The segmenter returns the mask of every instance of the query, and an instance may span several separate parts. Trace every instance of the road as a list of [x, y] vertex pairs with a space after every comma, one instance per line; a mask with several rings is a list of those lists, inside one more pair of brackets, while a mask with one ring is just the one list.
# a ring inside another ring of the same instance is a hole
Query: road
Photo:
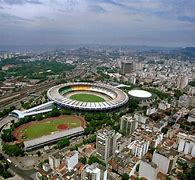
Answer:
[[11, 122], [12, 118], [8, 116], [6, 117], [5, 117], [1, 119], [0, 120], [0, 132], [1, 130], [7, 123]]
[[35, 179], [36, 170], [35, 169], [29, 170], [23, 170], [17, 167], [12, 163], [10, 163], [9, 168], [21, 177], [26, 180], [31, 180]]
[[18, 167], [12, 162], [10, 162], [4, 155], [4, 157], [9, 165], [9, 168], [14, 172], [20, 176], [22, 178], [26, 180], [31, 180], [35, 179], [35, 176], [37, 171], [34, 169], [29, 170], [25, 170], [21, 169]]

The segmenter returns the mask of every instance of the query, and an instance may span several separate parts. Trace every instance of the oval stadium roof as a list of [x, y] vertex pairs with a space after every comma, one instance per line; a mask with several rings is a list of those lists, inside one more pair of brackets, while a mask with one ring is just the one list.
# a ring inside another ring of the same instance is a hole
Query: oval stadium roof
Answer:
[[129, 95], [134, 97], [141, 98], [149, 98], [153, 95], [149, 92], [144, 90], [132, 90], [128, 92]]

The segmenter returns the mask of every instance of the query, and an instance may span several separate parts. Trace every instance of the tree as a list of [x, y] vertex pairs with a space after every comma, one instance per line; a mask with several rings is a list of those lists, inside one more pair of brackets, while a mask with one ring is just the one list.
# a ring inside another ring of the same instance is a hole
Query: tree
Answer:
[[81, 163], [86, 164], [87, 160], [86, 157], [81, 157], [80, 160]]
[[178, 100], [180, 96], [184, 94], [179, 90], [177, 90], [179, 89], [175, 90], [174, 95]]
[[17, 145], [4, 144], [3, 146], [3, 150], [7, 155], [12, 156], [18, 156], [23, 155], [23, 150]]
[[64, 138], [64, 139], [58, 141], [57, 144], [58, 148], [60, 149], [64, 148], [64, 147], [69, 145], [70, 143], [69, 139], [68, 138]]
[[12, 130], [10, 129], [7, 129], [3, 130], [3, 131], [1, 135], [2, 140], [6, 142], [9, 142], [13, 141]]
[[139, 170], [140, 165], [139, 163], [136, 167], [136, 172], [140, 171]]
[[122, 176], [122, 180], [129, 180], [129, 175], [126, 173], [125, 172]]
[[163, 134], [166, 134], [168, 130], [168, 128], [167, 127], [163, 127], [161, 131]]
[[191, 170], [191, 179], [195, 180], [193, 179], [195, 179], [195, 164], [194, 164]]
[[90, 165], [94, 163], [98, 163], [104, 166], [106, 166], [105, 162], [104, 162], [97, 157], [93, 155], [91, 156], [90, 157], [88, 161], [89, 166]]
[[1, 152], [0, 154], [0, 161], [4, 159], [3, 155], [2, 154]]
[[67, 109], [62, 109], [61, 112], [62, 115], [71, 115], [72, 114], [71, 110]]
[[56, 117], [60, 115], [60, 111], [56, 108], [52, 110], [49, 114], [51, 117]]
[[137, 109], [139, 105], [139, 101], [137, 99], [133, 99], [129, 101], [128, 105], [130, 112], [131, 113], [132, 113]]

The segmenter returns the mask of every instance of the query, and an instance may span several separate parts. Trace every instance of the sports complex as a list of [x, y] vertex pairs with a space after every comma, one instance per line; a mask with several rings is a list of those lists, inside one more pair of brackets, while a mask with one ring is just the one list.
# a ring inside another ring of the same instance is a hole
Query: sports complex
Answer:
[[94, 111], [100, 111], [113, 110], [121, 107], [125, 105], [128, 101], [128, 96], [126, 93], [119, 89], [105, 84], [97, 84], [81, 82], [77, 82], [75, 83], [71, 83], [61, 84], [53, 87], [48, 90], [47, 95], [49, 99], [50, 100], [54, 102], [57, 106], [71, 109], [75, 110]]
[[32, 121], [28, 123], [26, 123], [16, 128], [12, 133], [12, 134], [17, 141], [18, 142], [24, 142], [24, 146], [26, 150], [34, 149], [35, 148], [41, 146], [58, 141], [64, 137], [69, 137], [76, 136], [82, 134], [84, 130], [85, 122], [84, 118], [80, 117], [81, 116], [67, 115], [63, 115], [61, 116], [48, 118], [40, 121]]

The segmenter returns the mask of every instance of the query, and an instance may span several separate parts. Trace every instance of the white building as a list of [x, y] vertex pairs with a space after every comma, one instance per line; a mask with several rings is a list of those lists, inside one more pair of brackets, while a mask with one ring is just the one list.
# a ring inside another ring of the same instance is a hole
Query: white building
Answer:
[[177, 79], [177, 88], [180, 89], [184, 89], [188, 84], [188, 77], [186, 76], [179, 76]]
[[59, 167], [60, 164], [65, 164], [65, 165], [69, 172], [70, 171], [78, 164], [78, 152], [76, 151], [62, 151], [58, 152], [50, 156], [49, 157], [49, 164], [52, 170], [54, 170]]
[[142, 158], [140, 162], [139, 171], [139, 176], [142, 177], [143, 177], [149, 180], [156, 180], [157, 178], [158, 171], [158, 167], [155, 163], [151, 162], [149, 162], [143, 158]]
[[88, 164], [84, 167], [82, 172], [81, 175], [81, 180], [107, 180], [107, 172], [106, 168], [105, 168], [99, 164], [97, 163], [93, 163], [95, 164], [88, 165]]
[[178, 152], [190, 155], [193, 157], [195, 157], [195, 135], [188, 135], [184, 133], [180, 133], [180, 131], [177, 136], [178, 140], [177, 139], [178, 145]]
[[148, 118], [148, 117], [145, 116], [141, 114], [134, 114], [134, 116], [135, 120], [139, 122], [140, 123], [145, 124]]
[[148, 109], [147, 107], [146, 115], [148, 116], [155, 113], [156, 111], [157, 113], [157, 109], [155, 107], [151, 108], [153, 107], [149, 107]]
[[159, 109], [164, 110], [169, 109], [171, 105], [165, 101], [161, 101], [158, 106]]
[[120, 122], [120, 130], [124, 133], [130, 135], [134, 132], [135, 128], [136, 130], [138, 126], [138, 121], [136, 119], [129, 115], [125, 115], [121, 117]]
[[67, 166], [68, 171], [71, 171], [78, 163], [78, 151], [70, 151], [69, 153], [65, 154], [64, 158], [66, 166]]
[[157, 152], [156, 150], [153, 154], [153, 157], [152, 162], [154, 162], [159, 167], [159, 171], [165, 174], [169, 173], [171, 170], [175, 168], [176, 163], [178, 155], [178, 153], [172, 150], [170, 151], [163, 151]]
[[128, 147], [131, 151], [131, 152], [135, 157], [139, 157], [141, 160], [142, 155], [143, 156], [147, 153], [149, 146], [150, 142], [146, 140], [142, 139], [144, 140], [138, 141], [140, 140], [135, 140], [131, 142], [128, 146]]
[[121, 136], [119, 133], [115, 133], [115, 131], [106, 129], [102, 129], [97, 133], [96, 142], [96, 146], [97, 154], [101, 159], [106, 160], [114, 154], [115, 150], [117, 150], [118, 142], [120, 140]]

